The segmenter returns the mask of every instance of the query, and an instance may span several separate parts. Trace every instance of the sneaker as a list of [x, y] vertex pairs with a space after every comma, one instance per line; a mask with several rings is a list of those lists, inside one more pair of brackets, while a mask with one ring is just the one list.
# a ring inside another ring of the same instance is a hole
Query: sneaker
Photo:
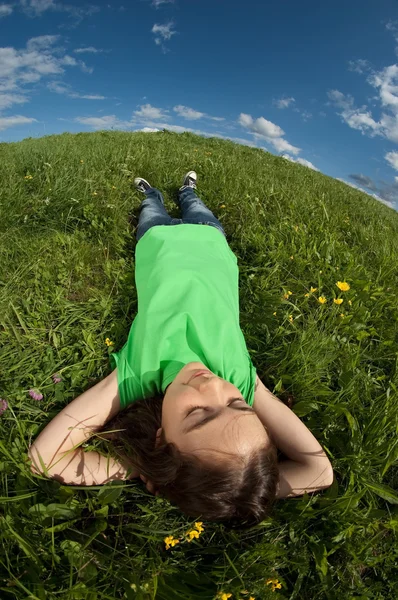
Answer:
[[134, 179], [134, 184], [137, 190], [142, 192], [145, 193], [152, 187], [149, 183], [148, 181], [141, 177], [138, 177]]
[[181, 191], [189, 187], [195, 189], [196, 189], [197, 185], [197, 173], [194, 171], [189, 171], [184, 177], [183, 184], [179, 191]]

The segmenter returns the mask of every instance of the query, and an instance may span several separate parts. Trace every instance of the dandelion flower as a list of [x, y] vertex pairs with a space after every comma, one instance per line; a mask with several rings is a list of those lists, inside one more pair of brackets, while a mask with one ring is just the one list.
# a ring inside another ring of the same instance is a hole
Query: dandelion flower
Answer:
[[24, 180], [29, 180], [33, 179], [33, 176], [29, 174], [27, 174], [24, 178], [26, 179]]
[[293, 316], [291, 315], [289, 315], [289, 320], [291, 324], [293, 321]]
[[350, 300], [348, 300], [348, 304], [351, 306], [352, 305], [352, 301]]
[[116, 186], [115, 187], [113, 184], [112, 189], [116, 190], [117, 189]]
[[342, 291], [348, 291], [350, 289], [350, 285], [346, 282], [344, 282], [338, 281], [336, 284], [338, 288]]
[[334, 298], [334, 303], [338, 305], [342, 304], [344, 300], [340, 298]]
[[92, 194], [93, 196], [97, 196], [98, 194], [95, 190]]
[[194, 526], [200, 534], [201, 533], [204, 531], [203, 525], [203, 522], [195, 522]]
[[311, 286], [310, 291], [312, 293], [316, 292], [318, 288], [314, 287]]
[[4, 414], [4, 413], [7, 409], [8, 408], [8, 404], [6, 400], [2, 399], [0, 399], [0, 416]]
[[310, 295], [311, 294], [307, 293], [303, 295], [306, 297], [309, 297]]
[[255, 600], [255, 597], [251, 596], [250, 595], [249, 600]]
[[232, 597], [232, 593], [219, 592], [217, 598], [218, 596], [219, 600], [227, 600]]
[[220, 208], [226, 208], [226, 206], [227, 205], [224, 204], [220, 205]]
[[344, 313], [340, 313], [339, 317], [340, 316], [342, 318], [346, 317], [345, 316], [345, 314]]
[[52, 376], [53, 382], [54, 384], [58, 384], [58, 383], [62, 382], [62, 379], [60, 375], [59, 374], [55, 374]]
[[105, 344], [109, 347], [114, 345], [114, 342], [113, 342], [108, 338], [105, 339]]
[[321, 270], [319, 272], [321, 275], [323, 271]]
[[277, 314], [276, 310], [273, 314], [273, 316], [276, 316]]
[[289, 298], [290, 295], [292, 295], [292, 293], [293, 292], [289, 291], [285, 294], [284, 293], [284, 297], [285, 299]]
[[83, 164], [84, 162], [83, 158], [82, 160], [81, 158], [80, 163]]
[[43, 395], [40, 392], [36, 391], [38, 390], [30, 389], [28, 393], [34, 400], [39, 401], [43, 399]]
[[319, 303], [324, 304], [328, 301], [327, 300], [324, 296], [320, 296], [318, 299]]
[[293, 260], [294, 258], [293, 254], [291, 257], [290, 255], [290, 259]]

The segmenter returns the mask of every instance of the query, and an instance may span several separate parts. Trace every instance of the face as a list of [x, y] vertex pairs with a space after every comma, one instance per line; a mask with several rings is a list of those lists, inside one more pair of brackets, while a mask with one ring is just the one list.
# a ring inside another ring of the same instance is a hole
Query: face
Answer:
[[175, 443], [181, 451], [198, 453], [219, 450], [243, 456], [268, 441], [267, 433], [253, 409], [247, 405], [240, 392], [234, 385], [211, 372], [201, 362], [193, 362], [184, 366], [171, 384], [167, 387], [162, 409], [162, 429], [158, 429], [158, 437], [163, 429], [167, 441]]

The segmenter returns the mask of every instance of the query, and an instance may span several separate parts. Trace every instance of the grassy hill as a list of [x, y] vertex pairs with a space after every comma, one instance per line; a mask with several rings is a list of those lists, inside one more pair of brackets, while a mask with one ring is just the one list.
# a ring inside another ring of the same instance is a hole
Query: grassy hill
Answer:
[[[256, 598], [378, 600], [398, 598], [397, 431], [398, 397], [398, 213], [366, 195], [324, 175], [259, 150], [216, 139], [205, 139], [188, 134], [102, 132], [76, 135], [67, 134], [0, 145], [0, 397], [9, 404], [0, 418], [0, 531], [3, 547], [0, 557], [0, 599], [78, 600], [214, 599], [218, 592], [234, 594], [230, 600]], [[241, 534], [207, 522], [199, 539], [165, 550], [164, 536], [181, 534], [192, 524], [164, 500], [151, 496], [138, 481], [121, 487], [76, 489], [30, 475], [25, 456], [31, 439], [68, 402], [109, 372], [107, 336], [121, 348], [136, 310], [134, 279], [134, 234], [140, 198], [131, 185], [132, 177], [140, 174], [165, 192], [166, 206], [177, 216], [173, 201], [184, 171], [193, 168], [199, 173], [199, 194], [223, 223], [240, 266], [241, 325], [256, 368], [267, 386], [283, 400], [294, 400], [294, 409], [329, 453], [337, 478], [326, 493], [278, 502], [272, 517], [253, 530]], [[34, 387], [45, 396], [35, 402], [27, 392]], [[266, 579], [278, 579], [282, 587], [273, 592]], [[349, 282], [350, 289], [342, 293], [335, 284], [339, 281]], [[60, 374], [62, 382], [54, 384], [53, 374]]]

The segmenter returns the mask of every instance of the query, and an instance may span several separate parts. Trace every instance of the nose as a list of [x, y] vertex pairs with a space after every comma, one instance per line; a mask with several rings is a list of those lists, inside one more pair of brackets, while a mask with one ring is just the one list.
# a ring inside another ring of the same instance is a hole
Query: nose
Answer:
[[203, 393], [209, 392], [213, 395], [217, 395], [221, 392], [223, 383], [221, 379], [214, 375], [208, 376], [203, 374], [203, 381], [200, 382], [199, 389], [200, 392]]

